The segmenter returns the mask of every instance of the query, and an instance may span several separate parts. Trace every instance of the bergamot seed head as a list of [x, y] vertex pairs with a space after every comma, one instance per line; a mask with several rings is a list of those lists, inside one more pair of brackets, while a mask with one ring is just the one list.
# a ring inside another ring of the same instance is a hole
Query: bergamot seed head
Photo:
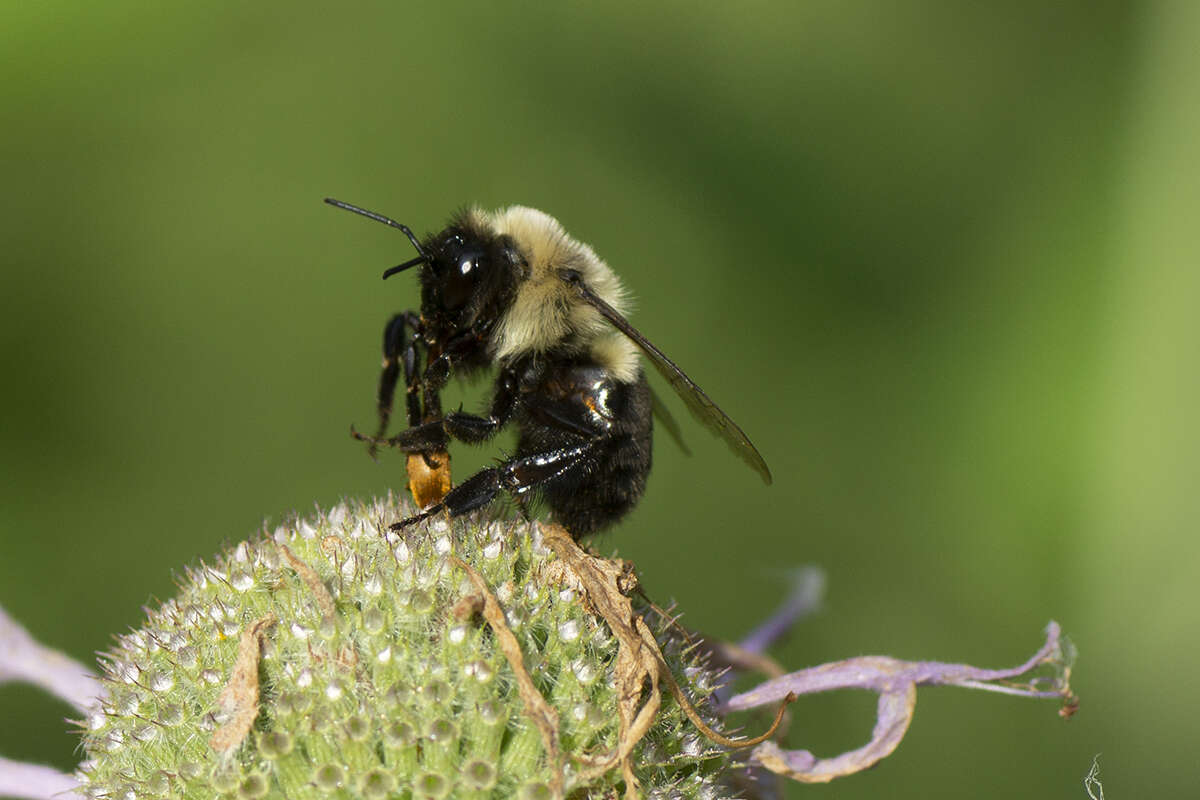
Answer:
[[[619, 645], [606, 624], [548, 564], [556, 559], [541, 543], [537, 524], [438, 519], [397, 535], [387, 525], [413, 512], [390, 502], [340, 505], [328, 513], [292, 522], [186, 572], [179, 595], [151, 613], [141, 629], [121, 637], [102, 663], [107, 694], [86, 721], [82, 790], [91, 798], [235, 798], [239, 800], [419, 797], [553, 797], [556, 784], [572, 797], [609, 797], [626, 789], [620, 765], [595, 769], [617, 746], [620, 730], [615, 673]], [[652, 727], [638, 745], [632, 764], [644, 796], [721, 797], [720, 776], [730, 763], [728, 755], [699, 738], [676, 704], [665, 698]], [[484, 580], [523, 656], [523, 668], [557, 720], [557, 766], [495, 630], [484, 618], [480, 594], [456, 558]], [[704, 700], [718, 681], [649, 614], [675, 678], [707, 717]]]

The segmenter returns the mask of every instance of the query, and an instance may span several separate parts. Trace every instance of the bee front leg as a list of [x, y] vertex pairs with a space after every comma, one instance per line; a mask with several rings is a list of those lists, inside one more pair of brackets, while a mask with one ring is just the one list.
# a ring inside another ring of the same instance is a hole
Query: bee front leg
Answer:
[[[409, 310], [397, 314], [388, 321], [383, 333], [383, 366], [377, 392], [378, 429], [374, 436], [361, 435], [351, 426], [351, 433], [354, 438], [368, 443], [368, 452], [374, 458], [380, 445], [397, 446], [396, 438], [384, 439], [391, 416], [395, 390], [401, 371], [405, 381], [405, 407], [408, 427], [420, 426], [423, 421], [440, 419], [440, 405], [436, 391], [428, 394], [432, 404], [422, 407], [422, 379], [419, 347], [424, 342], [425, 326], [417, 311]], [[451, 487], [448, 456], [444, 446], [409, 455], [406, 469], [410, 491], [418, 505], [423, 507], [440, 500]], [[426, 350], [426, 361], [434, 359], [438, 354]]]
[[356, 439], [369, 442], [369, 453], [374, 457], [379, 444], [383, 443], [392, 411], [395, 390], [399, 376], [403, 372], [406, 388], [406, 410], [407, 422], [410, 427], [421, 422], [421, 411], [418, 374], [419, 370], [417, 344], [420, 340], [421, 324], [419, 314], [410, 310], [397, 314], [389, 320], [385, 327], [383, 337], [383, 364], [377, 391], [378, 430], [372, 438], [354, 434]]
[[447, 383], [456, 364], [469, 354], [477, 351], [488, 335], [486, 328], [477, 325], [455, 335], [443, 343], [438, 342], [430, 346], [427, 364], [420, 380], [425, 415], [423, 421], [428, 422], [441, 417], [440, 392]]

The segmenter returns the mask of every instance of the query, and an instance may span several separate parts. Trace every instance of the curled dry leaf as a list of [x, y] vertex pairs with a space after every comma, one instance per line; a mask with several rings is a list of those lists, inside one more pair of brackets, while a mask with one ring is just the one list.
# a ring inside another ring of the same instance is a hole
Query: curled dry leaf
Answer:
[[[336, 607], [332, 595], [313, 567], [295, 555], [287, 545], [280, 543], [278, 546], [293, 569], [301, 579], [312, 595], [321, 613], [323, 624], [335, 630], [337, 625]], [[344, 669], [351, 669], [357, 665], [358, 659], [354, 647], [347, 642], [341, 647], [331, 653], [324, 651], [327, 655], [331, 655], [338, 665]], [[321, 542], [321, 550], [328, 554], [336, 553], [342, 545], [342, 540], [335, 536], [325, 536]]]
[[[332, 596], [318, 574], [311, 566], [295, 555], [291, 549], [285, 544], [280, 543], [278, 546], [293, 569], [311, 592], [324, 620], [331, 620], [335, 618], [336, 610]], [[327, 537], [326, 541], [331, 537]]]
[[214, 733], [210, 740], [210, 745], [214, 750], [224, 753], [236, 748], [247, 736], [259, 712], [259, 679], [258, 670], [261, 651], [261, 640], [265, 629], [275, 624], [276, 616], [268, 615], [249, 624], [240, 637], [237, 655], [230, 678], [217, 700], [218, 709], [227, 720]]
[[450, 555], [452, 562], [466, 573], [482, 599], [482, 613], [495, 635], [497, 644], [515, 675], [520, 696], [529, 717], [539, 729], [548, 758], [553, 768], [550, 790], [554, 798], [561, 798], [563, 794], [563, 775], [558, 736], [559, 717], [557, 713], [549, 704], [536, 687], [524, 664], [524, 659], [519, 643], [509, 627], [502, 609], [481, 575], [469, 565], [455, 556]]
[[637, 744], [648, 732], [661, 706], [662, 696], [660, 684], [665, 684], [684, 713], [704, 736], [722, 746], [736, 748], [756, 745], [775, 733], [782, 719], [784, 708], [794, 697], [786, 694], [771, 728], [761, 736], [750, 739], [737, 739], [724, 736], [706, 724], [675, 680], [652, 632], [642, 616], [634, 611], [631, 597], [638, 589], [636, 574], [630, 562], [593, 556], [582, 549], [563, 527], [556, 525], [542, 525], [543, 540], [559, 559], [561, 567], [550, 566], [555, 572], [552, 578], [581, 591], [586, 606], [606, 622], [619, 644], [614, 673], [618, 694], [619, 737], [616, 750], [589, 763], [589, 770], [603, 772], [620, 763], [625, 782], [627, 800], [638, 797], [638, 785], [633, 768], [632, 753]]

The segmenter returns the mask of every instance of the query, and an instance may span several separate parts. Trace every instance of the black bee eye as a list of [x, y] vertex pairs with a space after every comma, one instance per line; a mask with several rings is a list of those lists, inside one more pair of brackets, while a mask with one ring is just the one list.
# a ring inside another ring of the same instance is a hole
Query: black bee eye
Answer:
[[457, 263], [453, 263], [445, 275], [442, 287], [442, 302], [444, 307], [451, 310], [461, 308], [469, 301], [479, 280], [483, 265], [481, 261], [483, 253], [479, 251], [467, 251], [458, 254]]
[[572, 269], [563, 269], [560, 273], [563, 280], [568, 283], [575, 284], [582, 282], [582, 275], [579, 271]]

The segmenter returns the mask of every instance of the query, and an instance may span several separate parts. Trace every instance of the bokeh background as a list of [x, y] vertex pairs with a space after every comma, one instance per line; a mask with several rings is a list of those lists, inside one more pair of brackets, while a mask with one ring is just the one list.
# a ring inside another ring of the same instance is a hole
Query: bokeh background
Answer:
[[[777, 479], [768, 489], [675, 407], [695, 455], [687, 458], [660, 436], [651, 486], [639, 509], [599, 544], [636, 560], [653, 595], [677, 599], [692, 627], [735, 639], [775, 607], [794, 564], [820, 564], [829, 578], [826, 605], [773, 652], [791, 668], [868, 653], [1008, 666], [1032, 653], [1049, 618], [1059, 619], [1079, 647], [1080, 714], [1064, 724], [1050, 704], [944, 689], [924, 690], [906, 742], [874, 771], [791, 796], [1083, 798], [1082, 778], [1097, 752], [1109, 797], [1181, 796], [1195, 792], [1200, 614], [1200, 425], [1197, 420], [1200, 271], [1200, 5], [1186, 2], [818, 2], [513, 4], [80, 3], [5, 3], [0, 33], [3, 282], [0, 301], [0, 602], [46, 641], [84, 660], [142, 617], [141, 605], [172, 594], [172, 572], [291, 513], [402, 485], [399, 456], [373, 463], [346, 434], [350, 423], [371, 427], [380, 330], [389, 313], [418, 303], [414, 281], [377, 276], [412, 252], [400, 234], [320, 204], [326, 194], [368, 206], [428, 232], [459, 205], [525, 203], [548, 210], [616, 267], [639, 299], [633, 321], [711, 393], [757, 442]], [[62, 705], [26, 687], [0, 686], [0, 754], [70, 767], [78, 757]], [[802, 701], [791, 741], [827, 755], [867, 740], [875, 698], [851, 693]], [[490, 459], [501, 446], [455, 453], [458, 475]]]

